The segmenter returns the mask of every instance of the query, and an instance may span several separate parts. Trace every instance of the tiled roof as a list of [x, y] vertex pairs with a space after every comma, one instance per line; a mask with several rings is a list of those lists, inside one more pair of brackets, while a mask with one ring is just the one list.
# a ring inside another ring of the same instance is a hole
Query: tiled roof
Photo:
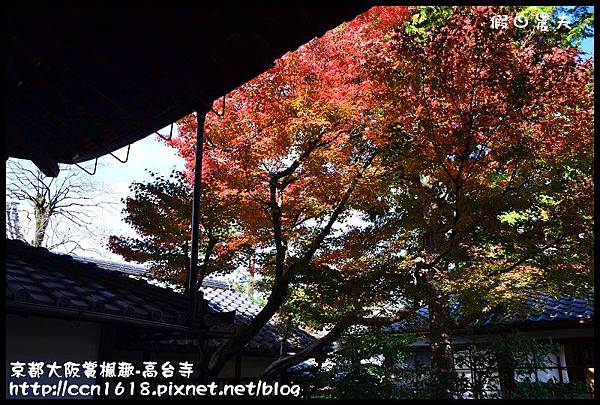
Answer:
[[6, 298], [8, 304], [23, 304], [31, 306], [80, 311], [96, 314], [120, 316], [126, 319], [151, 321], [182, 326], [186, 319], [186, 304], [181, 295], [169, 290], [150, 285], [146, 281], [134, 279], [124, 272], [74, 260], [71, 256], [52, 253], [43, 248], [34, 248], [21, 241], [6, 240]]
[[553, 297], [547, 294], [541, 293], [536, 294], [530, 294], [526, 299], [526, 311], [522, 314], [518, 312], [512, 314], [502, 313], [486, 317], [475, 322], [475, 326], [486, 326], [502, 324], [535, 324], [545, 322], [576, 321], [589, 321], [594, 319], [593, 294], [592, 292], [587, 299], [570, 296], [565, 296]]
[[392, 333], [399, 332], [397, 333], [406, 332], [413, 332], [422, 331], [427, 329], [428, 310], [427, 306], [418, 310], [415, 317], [397, 322], [383, 329], [386, 332]]
[[[220, 288], [204, 283], [202, 290], [204, 293], [204, 297], [209, 303], [209, 307], [215, 311], [235, 311], [234, 326], [246, 326], [251, 320], [261, 309], [261, 307], [231, 288]], [[276, 314], [267, 326], [262, 329], [252, 341], [248, 345], [252, 350], [263, 351], [275, 345], [279, 346], [281, 340], [280, 338], [284, 333], [280, 320]], [[299, 348], [305, 347], [313, 342], [315, 338], [298, 328], [291, 328], [287, 335], [287, 349], [294, 351]]]
[[288, 368], [285, 372], [289, 375], [292, 375], [296, 377], [305, 377], [309, 378], [313, 377], [317, 374], [320, 369], [319, 365], [312, 359], [308, 360], [300, 363]]
[[[42, 248], [34, 248], [20, 241], [6, 240], [7, 248], [6, 271], [6, 284], [7, 302], [15, 304], [32, 304], [45, 307], [83, 310], [87, 312], [121, 316], [125, 318], [159, 322], [182, 326], [185, 324], [188, 303], [186, 297], [170, 289], [152, 285], [140, 277], [145, 275], [145, 267], [89, 258], [56, 254]], [[215, 323], [212, 330], [233, 332], [236, 326], [246, 325], [260, 311], [260, 307], [222, 282], [208, 279], [203, 282], [202, 290], [210, 312], [220, 314], [235, 311], [233, 325]], [[247, 350], [273, 353], [279, 351], [282, 333], [275, 316], [246, 347]], [[289, 350], [294, 350], [314, 342], [314, 337], [300, 329], [292, 328], [287, 339]], [[167, 346], [183, 344], [180, 338], [162, 340]]]
[[[502, 312], [491, 314], [474, 321], [471, 325], [475, 328], [505, 325], [510, 325], [518, 327], [557, 323], [567, 321], [594, 321], [593, 293], [586, 299], [570, 296], [553, 297], [543, 293], [523, 293], [525, 309], [523, 313], [517, 312], [512, 313]], [[418, 312], [414, 319], [402, 321], [389, 326], [386, 330], [392, 332], [403, 332], [423, 330], [426, 326], [426, 321], [429, 315], [428, 308], [423, 306]]]
[[[224, 282], [214, 279], [207, 278], [203, 282], [201, 289], [204, 294], [204, 299], [208, 301], [208, 308], [217, 313], [235, 312], [233, 325], [216, 325], [211, 330], [222, 332], [233, 332], [235, 327], [246, 326], [262, 308]], [[247, 344], [246, 349], [256, 352], [271, 352], [280, 350], [281, 337], [285, 334], [281, 327], [279, 318], [275, 315], [269, 323], [259, 331], [252, 341]], [[298, 328], [291, 328], [287, 335], [287, 349], [292, 351], [306, 346], [314, 342], [314, 337]], [[142, 276], [147, 272], [144, 267], [125, 264], [120, 264], [89, 258], [82, 258], [88, 262], [94, 263], [103, 268], [108, 264], [108, 268], [114, 268], [127, 273]], [[179, 346], [184, 343], [179, 339], [170, 339], [168, 343], [164, 342], [163, 346]], [[216, 345], [218, 341], [214, 339], [211, 343]], [[197, 345], [197, 341], [192, 344]], [[77, 261], [81, 259], [76, 257]]]
[[96, 265], [106, 270], [117, 271], [123, 273], [134, 275], [143, 275], [147, 270], [145, 267], [123, 263], [112, 262], [107, 260], [98, 259], [75, 255], [72, 255], [73, 259], [83, 263], [91, 263]]

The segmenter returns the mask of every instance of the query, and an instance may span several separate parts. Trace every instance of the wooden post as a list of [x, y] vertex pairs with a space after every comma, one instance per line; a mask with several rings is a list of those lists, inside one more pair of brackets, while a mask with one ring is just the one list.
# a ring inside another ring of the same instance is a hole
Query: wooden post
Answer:
[[200, 206], [202, 190], [201, 186], [203, 154], [205, 111], [199, 109], [196, 113], [197, 123], [196, 152], [195, 161], [193, 194], [192, 215], [191, 252], [188, 281], [189, 280], [188, 290], [189, 292], [189, 308], [188, 321], [190, 326], [193, 324], [196, 312], [196, 293], [198, 289], [197, 278], [198, 248], [200, 216]]

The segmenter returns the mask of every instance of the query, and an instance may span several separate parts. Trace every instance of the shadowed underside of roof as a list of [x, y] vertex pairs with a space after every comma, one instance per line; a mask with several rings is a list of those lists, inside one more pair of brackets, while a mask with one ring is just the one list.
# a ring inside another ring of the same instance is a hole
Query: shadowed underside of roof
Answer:
[[199, 6], [183, 5], [160, 6], [149, 4], [141, 6], [81, 5], [30, 6], [12, 5], [7, 10], [6, 104], [7, 108], [7, 156], [33, 160], [47, 175], [57, 168], [57, 163], [83, 162], [106, 154], [145, 137], [196, 110], [206, 111], [206, 105], [270, 68], [275, 59], [368, 9], [367, 5], [299, 6]]

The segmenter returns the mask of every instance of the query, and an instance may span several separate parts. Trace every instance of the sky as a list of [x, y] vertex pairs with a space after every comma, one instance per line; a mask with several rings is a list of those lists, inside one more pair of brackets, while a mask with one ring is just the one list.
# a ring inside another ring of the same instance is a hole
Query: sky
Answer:
[[[175, 149], [168, 147], [155, 134], [149, 134], [148, 136], [132, 144], [128, 161], [124, 164], [109, 155], [99, 158], [97, 172], [93, 177], [94, 181], [106, 188], [108, 200], [112, 203], [111, 208], [98, 209], [95, 213], [96, 217], [94, 226], [96, 230], [95, 237], [82, 241], [83, 246], [95, 250], [78, 253], [81, 255], [123, 262], [121, 257], [110, 252], [106, 247], [107, 235], [135, 236], [135, 232], [123, 220], [122, 210], [124, 205], [121, 200], [129, 195], [129, 187], [132, 182], [138, 182], [150, 180], [148, 169], [162, 175], [167, 175], [173, 170], [182, 170], [184, 166], [184, 160], [177, 155]], [[593, 37], [582, 42], [582, 49], [587, 57], [594, 57]], [[127, 151], [126, 147], [114, 152], [119, 157], [124, 158]], [[159, 131], [164, 134], [168, 134], [169, 127]], [[25, 210], [25, 205], [21, 204], [20, 209]], [[174, 136], [178, 135], [175, 127]]]
[[[135, 232], [123, 220], [122, 210], [124, 206], [122, 199], [130, 194], [129, 187], [132, 182], [141, 182], [151, 180], [148, 170], [161, 174], [169, 174], [173, 170], [182, 170], [184, 166], [184, 160], [176, 154], [175, 149], [169, 147], [153, 133], [131, 145], [128, 162], [124, 163], [119, 162], [109, 154], [99, 158], [96, 173], [89, 177], [99, 189], [103, 189], [102, 194], [98, 201], [109, 202], [110, 204], [90, 211], [94, 217], [93, 225], [89, 227], [94, 231], [92, 237], [88, 237], [83, 233], [71, 228], [73, 233], [86, 238], [81, 241], [81, 245], [88, 250], [75, 252], [79, 255], [105, 259], [120, 262], [125, 262], [121, 257], [110, 252], [106, 247], [107, 239], [109, 235], [135, 236]], [[33, 216], [25, 203], [20, 203], [19, 207], [21, 224], [24, 229], [25, 239], [32, 240], [32, 234], [26, 230], [30, 227], [27, 216]], [[112, 153], [124, 160], [127, 153], [127, 146]], [[93, 161], [82, 165], [93, 172]], [[28, 167], [34, 167], [30, 162], [22, 160], [20, 162]], [[66, 248], [56, 248], [57, 252], [68, 253]], [[158, 132], [169, 134], [169, 126]], [[177, 132], [175, 127], [173, 132], [175, 137]]]
[[593, 38], [586, 38], [582, 43], [582, 48], [585, 54], [590, 57], [594, 58], [594, 49]]
[[[121, 200], [130, 194], [129, 189], [130, 183], [148, 181], [152, 178], [147, 170], [163, 175], [169, 174], [174, 170], [184, 170], [184, 160], [178, 156], [175, 149], [168, 146], [154, 134], [152, 134], [132, 144], [128, 160], [125, 164], [118, 161], [110, 155], [104, 156], [99, 159], [99, 166], [96, 174], [97, 180], [112, 189], [113, 201], [118, 205], [112, 208], [110, 213], [103, 216], [103, 225], [107, 230], [109, 234], [128, 236], [135, 236], [135, 232], [122, 220], [123, 216], [121, 212], [124, 206]], [[93, 257], [99, 257], [116, 261], [124, 261], [121, 257], [104, 248]], [[127, 153], [127, 146], [113, 153], [123, 160]], [[166, 135], [170, 132], [168, 127], [158, 132]], [[176, 125], [172, 133], [177, 136]]]

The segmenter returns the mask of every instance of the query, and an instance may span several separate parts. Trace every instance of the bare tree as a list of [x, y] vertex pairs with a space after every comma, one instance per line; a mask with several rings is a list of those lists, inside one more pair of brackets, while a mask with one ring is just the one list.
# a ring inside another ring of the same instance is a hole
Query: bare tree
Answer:
[[7, 216], [6, 221], [7, 226], [6, 228], [7, 236], [13, 239], [24, 240], [21, 230], [20, 226], [20, 222], [18, 208], [18, 203], [14, 201], [6, 201], [6, 212]]
[[86, 238], [98, 236], [98, 230], [94, 228], [98, 213], [98, 209], [104, 206], [109, 207], [114, 203], [107, 200], [108, 193], [104, 185], [94, 181], [91, 177], [76, 166], [62, 165], [60, 173], [57, 177], [46, 177], [39, 169], [29, 162], [16, 159], [9, 159], [6, 164], [7, 232], [10, 237], [24, 240], [21, 231], [23, 225], [19, 220], [19, 203], [24, 202], [27, 208], [22, 211], [26, 214], [31, 245], [37, 247], [43, 246], [52, 249], [61, 248], [71, 253], [77, 250], [89, 251], [94, 249], [84, 248], [81, 243]]

